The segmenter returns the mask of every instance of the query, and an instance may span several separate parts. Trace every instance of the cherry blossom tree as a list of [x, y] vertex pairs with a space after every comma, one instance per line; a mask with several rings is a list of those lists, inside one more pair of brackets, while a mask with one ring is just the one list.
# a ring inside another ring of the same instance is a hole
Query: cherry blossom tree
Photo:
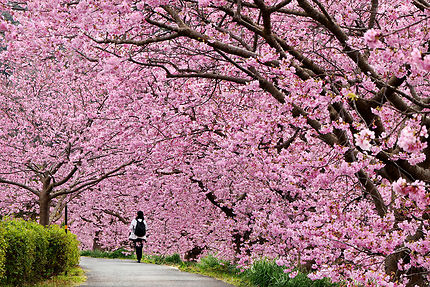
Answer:
[[[130, 157], [129, 145], [122, 145], [121, 137], [127, 136], [126, 126], [120, 127], [121, 118], [116, 116], [107, 94], [102, 94], [100, 90], [90, 88], [83, 74], [78, 81], [70, 81], [68, 72], [56, 70], [49, 61], [33, 63], [27, 67], [19, 67], [16, 62], [10, 76], [3, 77], [1, 96], [1, 120], [2, 173], [0, 181], [6, 189], [6, 197], [13, 199], [15, 191], [21, 199], [25, 198], [21, 191], [29, 193], [37, 198], [40, 224], [46, 225], [53, 221], [61, 212], [66, 203], [82, 192], [91, 188], [106, 179], [123, 174], [124, 167], [139, 162], [134, 154]], [[52, 201], [56, 204], [55, 212], [50, 214]], [[101, 87], [101, 84], [93, 83], [94, 86]], [[120, 104], [115, 100], [116, 107]], [[4, 201], [7, 207], [9, 201]]]
[[[430, 60], [429, 31], [430, 4], [424, 0], [400, 1], [327, 1], [323, 0], [247, 1], [216, 0], [212, 1], [112, 1], [83, 0], [79, 1], [30, 1], [19, 7], [12, 3], [3, 4], [20, 26], [4, 18], [0, 26], [9, 49], [2, 52], [2, 61], [42, 51], [42, 56], [73, 51], [75, 58], [101, 67], [93, 75], [110, 89], [121, 85], [124, 95], [136, 95], [145, 111], [139, 119], [139, 134], [148, 127], [156, 139], [149, 154], [138, 143], [135, 150], [152, 158], [141, 165], [147, 171], [140, 179], [150, 179], [155, 188], [145, 188], [154, 200], [146, 206], [163, 211], [154, 221], [169, 222], [167, 230], [158, 232], [177, 239], [188, 221], [194, 223], [179, 246], [182, 251], [192, 238], [205, 238], [206, 248], [199, 239], [191, 241], [197, 249], [214, 248], [222, 240], [222, 252], [235, 257], [245, 264], [256, 255], [279, 257], [279, 263], [307, 265], [313, 278], [324, 276], [354, 284], [390, 286], [427, 286], [429, 281], [429, 183], [428, 110]], [[226, 236], [220, 236], [210, 226], [225, 226]], [[75, 63], [61, 69], [70, 72]]]

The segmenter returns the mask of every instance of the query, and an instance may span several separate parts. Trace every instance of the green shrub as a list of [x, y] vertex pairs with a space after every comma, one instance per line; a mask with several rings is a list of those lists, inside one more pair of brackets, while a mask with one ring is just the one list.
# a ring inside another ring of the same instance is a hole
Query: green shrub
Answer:
[[45, 228], [36, 223], [15, 219], [17, 220], [4, 220], [0, 221], [0, 286], [6, 285], [19, 286], [46, 278], [50, 276], [64, 271], [78, 264], [79, 260], [78, 243], [74, 234], [65, 234], [64, 230], [54, 226], [49, 228]]
[[36, 280], [40, 280], [46, 277], [46, 272], [45, 268], [47, 264], [48, 260], [48, 247], [49, 249], [48, 242], [47, 233], [46, 229], [42, 226], [38, 224], [31, 222], [26, 222], [22, 222], [22, 223], [26, 229], [34, 234], [33, 238], [35, 250], [34, 256], [34, 260], [32, 266], [32, 277]]
[[250, 268], [246, 271], [245, 276], [255, 285], [261, 287], [269, 287], [273, 286], [276, 282], [281, 280], [281, 276], [286, 273], [283, 272], [284, 268], [278, 265], [273, 261], [266, 259], [262, 259], [264, 260], [255, 261]]
[[150, 255], [145, 258], [147, 259], [151, 262], [155, 264], [162, 265], [160, 264], [164, 264], [165, 260], [165, 256], [163, 255]]
[[273, 260], [263, 259], [264, 260], [255, 261], [251, 267], [251, 268], [245, 271], [244, 275], [250, 282], [256, 286], [261, 287], [329, 287], [340, 286], [339, 284], [331, 283], [330, 279], [326, 278], [319, 280], [312, 280], [308, 278], [306, 274], [298, 272], [294, 278], [290, 278], [289, 274], [284, 272], [285, 267], [277, 265]]
[[74, 234], [69, 232], [68, 234], [67, 232], [67, 263], [65, 267], [67, 269], [73, 268], [74, 267], [78, 265], [80, 260], [79, 245], [79, 241], [77, 240], [77, 236]]
[[47, 257], [53, 259], [48, 262], [46, 268], [47, 275], [50, 276], [57, 274], [77, 265], [79, 262], [79, 255], [78, 242], [75, 235], [71, 233], [65, 233], [63, 229], [55, 225], [53, 225], [46, 229], [48, 236], [48, 242], [49, 244]]
[[203, 256], [197, 264], [198, 268], [204, 271], [211, 272], [226, 273], [233, 274], [237, 274], [240, 272], [239, 269], [228, 261], [216, 258], [216, 257], [212, 255], [207, 255], [209, 256], [204, 257]]
[[330, 279], [326, 278], [318, 280], [312, 280], [308, 278], [306, 274], [302, 273], [298, 273], [294, 278], [290, 279], [288, 274], [283, 273], [285, 274], [284, 276], [280, 276], [276, 282], [274, 282], [273, 287], [329, 287], [340, 286], [337, 284], [331, 283]]
[[6, 257], [7, 243], [4, 237], [5, 231], [4, 227], [1, 224], [0, 227], [0, 282], [4, 279], [5, 273], [5, 265]]
[[36, 245], [35, 247], [36, 232], [26, 228], [26, 223], [22, 220], [11, 220], [3, 222], [3, 225], [5, 230], [4, 237], [7, 242], [8, 247], [6, 251], [5, 274], [5, 281], [14, 285], [18, 285], [22, 283], [32, 281], [32, 267], [35, 261], [36, 256], [35, 253]]
[[123, 248], [118, 248], [120, 249], [117, 249], [112, 252], [104, 252], [108, 254], [107, 255], [106, 257], [111, 258], [119, 258], [124, 259], [136, 257], [134, 255], [134, 253], [131, 253], [127, 250]]
[[177, 253], [174, 254], [169, 256], [166, 256], [165, 258], [165, 262], [168, 263], [177, 264], [181, 264], [182, 262], [182, 261], [179, 254]]
[[202, 257], [197, 265], [198, 266], [202, 269], [204, 270], [211, 269], [215, 269], [219, 267], [220, 265], [218, 258], [217, 258], [212, 255], [209, 255], [205, 257]]

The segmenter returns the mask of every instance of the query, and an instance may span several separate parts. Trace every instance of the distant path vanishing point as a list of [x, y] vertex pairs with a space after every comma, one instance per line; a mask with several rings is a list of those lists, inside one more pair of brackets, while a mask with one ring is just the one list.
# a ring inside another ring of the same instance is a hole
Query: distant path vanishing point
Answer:
[[80, 265], [86, 273], [87, 281], [79, 286], [102, 286], [106, 287], [110, 286], [121, 287], [231, 287], [233, 286], [223, 282], [209, 277], [180, 271], [173, 267], [152, 264], [138, 263], [136, 261], [115, 259], [106, 259], [85, 257], [81, 257]]

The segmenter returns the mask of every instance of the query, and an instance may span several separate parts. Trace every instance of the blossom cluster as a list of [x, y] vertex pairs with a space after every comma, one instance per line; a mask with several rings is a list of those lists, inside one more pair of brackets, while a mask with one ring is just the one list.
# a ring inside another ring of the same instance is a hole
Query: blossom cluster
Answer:
[[398, 139], [398, 146], [402, 148], [404, 151], [412, 153], [418, 153], [422, 151], [423, 149], [427, 147], [427, 143], [425, 142], [421, 142], [420, 137], [428, 138], [427, 130], [424, 128], [420, 130], [422, 131], [418, 131], [414, 129], [409, 126], [405, 126], [407, 127], [403, 128]]
[[371, 140], [375, 139], [375, 132], [368, 129], [364, 129], [359, 132], [359, 133], [354, 135], [355, 141], [356, 141], [356, 145], [360, 147], [361, 149], [366, 151], [370, 151], [372, 146], [371, 141]]
[[395, 192], [401, 195], [410, 197], [408, 198], [416, 203], [417, 207], [422, 211], [426, 211], [430, 204], [430, 194], [427, 190], [424, 182], [418, 180], [411, 183], [409, 183], [403, 178], [399, 178], [397, 181], [393, 182], [392, 187]]

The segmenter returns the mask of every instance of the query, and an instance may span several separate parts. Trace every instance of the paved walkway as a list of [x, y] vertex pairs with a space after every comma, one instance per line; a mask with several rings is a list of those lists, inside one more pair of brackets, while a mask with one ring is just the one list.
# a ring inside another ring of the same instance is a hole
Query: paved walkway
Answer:
[[80, 266], [86, 271], [87, 281], [80, 286], [102, 286], [106, 287], [110, 286], [121, 287], [207, 287], [232, 287], [232, 285], [207, 277], [190, 273], [182, 272], [173, 267], [159, 265], [139, 263], [131, 260], [108, 259], [104, 259], [85, 257], [81, 257]]

